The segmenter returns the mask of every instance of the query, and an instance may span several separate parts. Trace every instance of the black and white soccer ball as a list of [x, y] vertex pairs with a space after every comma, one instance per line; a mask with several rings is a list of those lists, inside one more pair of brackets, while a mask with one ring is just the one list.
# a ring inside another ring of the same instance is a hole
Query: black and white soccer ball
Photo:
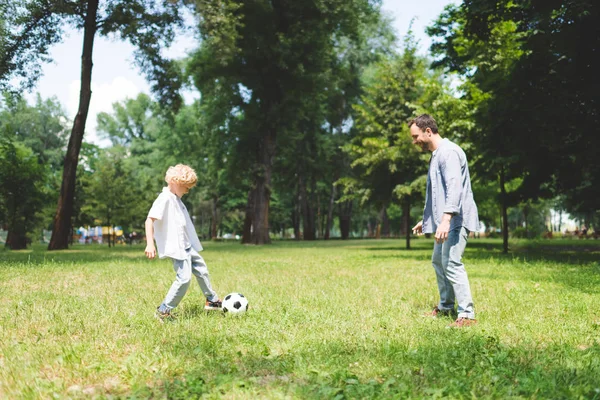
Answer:
[[223, 313], [235, 314], [240, 315], [244, 313], [248, 310], [248, 300], [243, 294], [239, 293], [231, 293], [224, 297], [222, 308]]

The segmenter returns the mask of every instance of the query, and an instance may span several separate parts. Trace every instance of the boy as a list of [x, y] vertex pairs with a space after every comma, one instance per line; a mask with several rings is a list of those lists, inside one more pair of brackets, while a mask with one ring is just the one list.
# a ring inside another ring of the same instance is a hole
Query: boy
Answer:
[[157, 308], [156, 315], [161, 321], [167, 318], [171, 318], [171, 312], [181, 301], [188, 289], [192, 273], [195, 277], [206, 299], [205, 310], [218, 310], [222, 309], [222, 303], [211, 286], [207, 267], [202, 257], [198, 254], [202, 247], [188, 212], [181, 199], [197, 182], [197, 175], [191, 167], [181, 164], [169, 168], [166, 173], [165, 180], [168, 184], [154, 202], [145, 221], [145, 226], [147, 245], [145, 253], [150, 260], [156, 257], [157, 250], [154, 244], [155, 238], [158, 251], [159, 258], [168, 257], [172, 259], [176, 278], [161, 305]]

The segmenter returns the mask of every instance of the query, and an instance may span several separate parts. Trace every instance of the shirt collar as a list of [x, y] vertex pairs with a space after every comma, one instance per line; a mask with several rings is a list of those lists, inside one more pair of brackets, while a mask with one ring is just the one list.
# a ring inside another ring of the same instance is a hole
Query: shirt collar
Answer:
[[174, 193], [172, 193], [169, 188], [170, 187], [163, 187], [162, 191], [164, 192], [162, 193], [166, 193], [172, 197], [178, 198], [177, 197]]
[[443, 147], [449, 143], [449, 139], [445, 138], [443, 138], [439, 144], [439, 145], [436, 150], [435, 149], [432, 153], [432, 159], [435, 156], [439, 149]]

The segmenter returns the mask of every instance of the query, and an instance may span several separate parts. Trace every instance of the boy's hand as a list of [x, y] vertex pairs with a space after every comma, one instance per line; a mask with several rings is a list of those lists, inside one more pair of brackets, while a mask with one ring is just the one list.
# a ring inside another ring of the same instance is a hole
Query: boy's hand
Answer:
[[156, 257], [156, 249], [154, 245], [147, 245], [146, 249], [145, 250], [145, 255], [148, 257], [146, 258], [152, 259]]

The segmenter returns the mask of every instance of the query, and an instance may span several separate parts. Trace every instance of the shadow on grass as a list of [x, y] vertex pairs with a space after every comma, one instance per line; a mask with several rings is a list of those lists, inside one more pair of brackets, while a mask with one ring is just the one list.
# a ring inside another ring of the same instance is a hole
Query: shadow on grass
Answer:
[[[392, 339], [368, 345], [340, 341], [304, 343], [297, 349], [284, 354], [269, 354], [268, 350], [260, 350], [245, 354], [225, 354], [218, 341], [205, 338], [194, 344], [193, 354], [210, 354], [211, 365], [207, 369], [186, 371], [185, 376], [163, 377], [162, 385], [135, 389], [132, 398], [157, 398], [182, 399], [203, 396], [214, 397], [249, 398], [253, 396], [275, 398], [284, 395], [307, 399], [320, 399], [367, 398], [371, 399], [448, 397], [453, 398], [473, 397], [504, 398], [600, 398], [600, 345], [579, 349], [566, 345], [555, 345], [544, 348], [506, 345], [479, 329], [457, 331], [429, 326], [416, 327], [424, 344], [413, 346]], [[188, 338], [174, 338], [167, 351], [176, 356], [190, 352]]]

